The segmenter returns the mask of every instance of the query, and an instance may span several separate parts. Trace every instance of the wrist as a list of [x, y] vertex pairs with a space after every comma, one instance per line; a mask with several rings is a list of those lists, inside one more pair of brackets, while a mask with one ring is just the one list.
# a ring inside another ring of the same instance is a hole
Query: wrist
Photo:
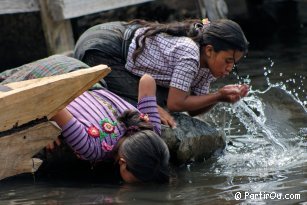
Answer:
[[213, 94], [216, 101], [217, 102], [222, 102], [223, 100], [223, 95], [218, 91], [216, 92], [213, 93]]

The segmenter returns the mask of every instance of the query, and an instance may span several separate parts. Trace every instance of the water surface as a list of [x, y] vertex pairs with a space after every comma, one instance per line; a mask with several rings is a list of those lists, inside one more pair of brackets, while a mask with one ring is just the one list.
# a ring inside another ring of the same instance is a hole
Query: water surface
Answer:
[[191, 164], [180, 167], [176, 170], [177, 180], [168, 185], [134, 186], [117, 183], [103, 183], [93, 180], [72, 180], [60, 178], [56, 179], [34, 178], [30, 175], [23, 175], [0, 181], [0, 204], [158, 204], [176, 204], [180, 205], [205, 204], [307, 204], [307, 178], [306, 180], [307, 160], [306, 150], [307, 146], [307, 114], [306, 110], [307, 102], [307, 84], [306, 80], [307, 72], [307, 29], [302, 27], [294, 42], [283, 43], [287, 40], [278, 40], [262, 49], [251, 49], [248, 56], [239, 67], [238, 72], [240, 77], [234, 76], [219, 81], [213, 85], [213, 89], [225, 83], [248, 83], [251, 87], [251, 92], [247, 98], [232, 106], [221, 104], [202, 118], [206, 121], [224, 131], [228, 144], [223, 155], [198, 164]]

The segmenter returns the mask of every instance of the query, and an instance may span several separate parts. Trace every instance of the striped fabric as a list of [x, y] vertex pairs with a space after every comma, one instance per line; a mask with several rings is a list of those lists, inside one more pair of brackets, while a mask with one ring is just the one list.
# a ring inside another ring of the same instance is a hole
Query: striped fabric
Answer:
[[53, 55], [53, 56], [29, 63], [19, 67], [5, 71], [0, 74], [0, 81], [2, 85], [7, 83], [20, 81], [24, 80], [33, 79], [50, 76], [62, 74], [84, 68], [88, 68], [89, 66], [82, 62], [76, 59], [63, 55]]
[[146, 73], [152, 75], [156, 80], [158, 85], [165, 87], [173, 87], [197, 95], [207, 94], [209, 91], [210, 83], [215, 80], [208, 68], [199, 68], [200, 50], [198, 45], [191, 39], [187, 37], [178, 37], [172, 36], [162, 33], [155, 36], [146, 38], [145, 47], [141, 54], [138, 57], [135, 62], [133, 62], [132, 55], [136, 48], [136, 36], [142, 35], [145, 32], [146, 28], [139, 28], [137, 31], [130, 45], [128, 53], [127, 62], [125, 66], [127, 70], [138, 76], [141, 76]]
[[[126, 109], [138, 110], [142, 113], [148, 113], [150, 120], [154, 126], [154, 129], [160, 136], [161, 132], [161, 123], [157, 109], [156, 101], [156, 97], [145, 97], [139, 102], [137, 108], [134, 107], [116, 95], [103, 89], [86, 92], [77, 98], [66, 107], [74, 117], [62, 128], [63, 130], [62, 134], [65, 140], [69, 145], [81, 158], [92, 161], [100, 161], [111, 157], [109, 150], [104, 150], [101, 142], [99, 138], [90, 136], [88, 132], [88, 128], [94, 126], [102, 131], [100, 124], [100, 120], [107, 119], [114, 121], [118, 120], [116, 115], [120, 116]], [[110, 146], [114, 146], [117, 142], [125, 133], [125, 128], [122, 123], [117, 123], [114, 133], [116, 134], [116, 138], [107, 137], [103, 138], [103, 141]], [[97, 97], [108, 103], [106, 104], [102, 103]], [[115, 114], [111, 111], [116, 110]]]

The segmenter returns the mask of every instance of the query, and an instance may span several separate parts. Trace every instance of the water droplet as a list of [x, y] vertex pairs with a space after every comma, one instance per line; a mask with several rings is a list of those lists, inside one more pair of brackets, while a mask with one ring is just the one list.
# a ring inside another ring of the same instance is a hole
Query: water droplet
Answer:
[[190, 169], [190, 164], [187, 164], [187, 169], [190, 173], [191, 170]]

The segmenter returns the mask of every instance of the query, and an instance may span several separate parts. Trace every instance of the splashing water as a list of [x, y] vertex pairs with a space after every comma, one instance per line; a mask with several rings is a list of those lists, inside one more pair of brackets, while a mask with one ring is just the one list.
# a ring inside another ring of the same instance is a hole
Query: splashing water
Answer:
[[[299, 126], [296, 122], [290, 122], [292, 118], [296, 119], [298, 114], [302, 117], [301, 122], [306, 122], [307, 116], [307, 111], [306, 107], [307, 103], [303, 82], [307, 79], [303, 76], [295, 76], [300, 79], [288, 79], [283, 82], [271, 83], [269, 76], [272, 73], [269, 67], [264, 67], [264, 74], [267, 87], [265, 90], [253, 90], [251, 85], [249, 95], [233, 105], [225, 104], [224, 103], [217, 106], [203, 118], [204, 120], [217, 126], [222, 128], [231, 146], [227, 146], [225, 155], [221, 156], [218, 160], [212, 167], [212, 171], [217, 174], [221, 174], [229, 176], [268, 176], [277, 170], [284, 170], [298, 166], [305, 162], [306, 156], [306, 140], [304, 140], [307, 128], [304, 124]], [[240, 83], [252, 84], [248, 76], [243, 79], [237, 78]], [[289, 89], [289, 84], [292, 84], [293, 89]], [[270, 67], [275, 64], [271, 61]], [[278, 76], [284, 76], [281, 72]]]
[[[265, 123], [266, 121], [265, 115], [263, 114], [263, 110], [262, 105], [260, 101], [255, 101], [256, 98], [252, 97], [251, 100], [252, 103], [256, 103], [254, 104], [249, 104], [247, 100], [242, 100], [236, 103], [232, 106], [232, 111], [243, 124], [252, 135], [256, 135], [260, 132], [262, 132], [267, 139], [276, 146], [284, 151], [286, 151], [286, 146], [283, 144], [278, 140], [278, 135], [277, 137], [275, 132], [274, 134]], [[262, 114], [258, 117], [252, 109], [253, 108], [257, 108], [259, 112]], [[254, 105], [261, 105], [259, 107]]]

